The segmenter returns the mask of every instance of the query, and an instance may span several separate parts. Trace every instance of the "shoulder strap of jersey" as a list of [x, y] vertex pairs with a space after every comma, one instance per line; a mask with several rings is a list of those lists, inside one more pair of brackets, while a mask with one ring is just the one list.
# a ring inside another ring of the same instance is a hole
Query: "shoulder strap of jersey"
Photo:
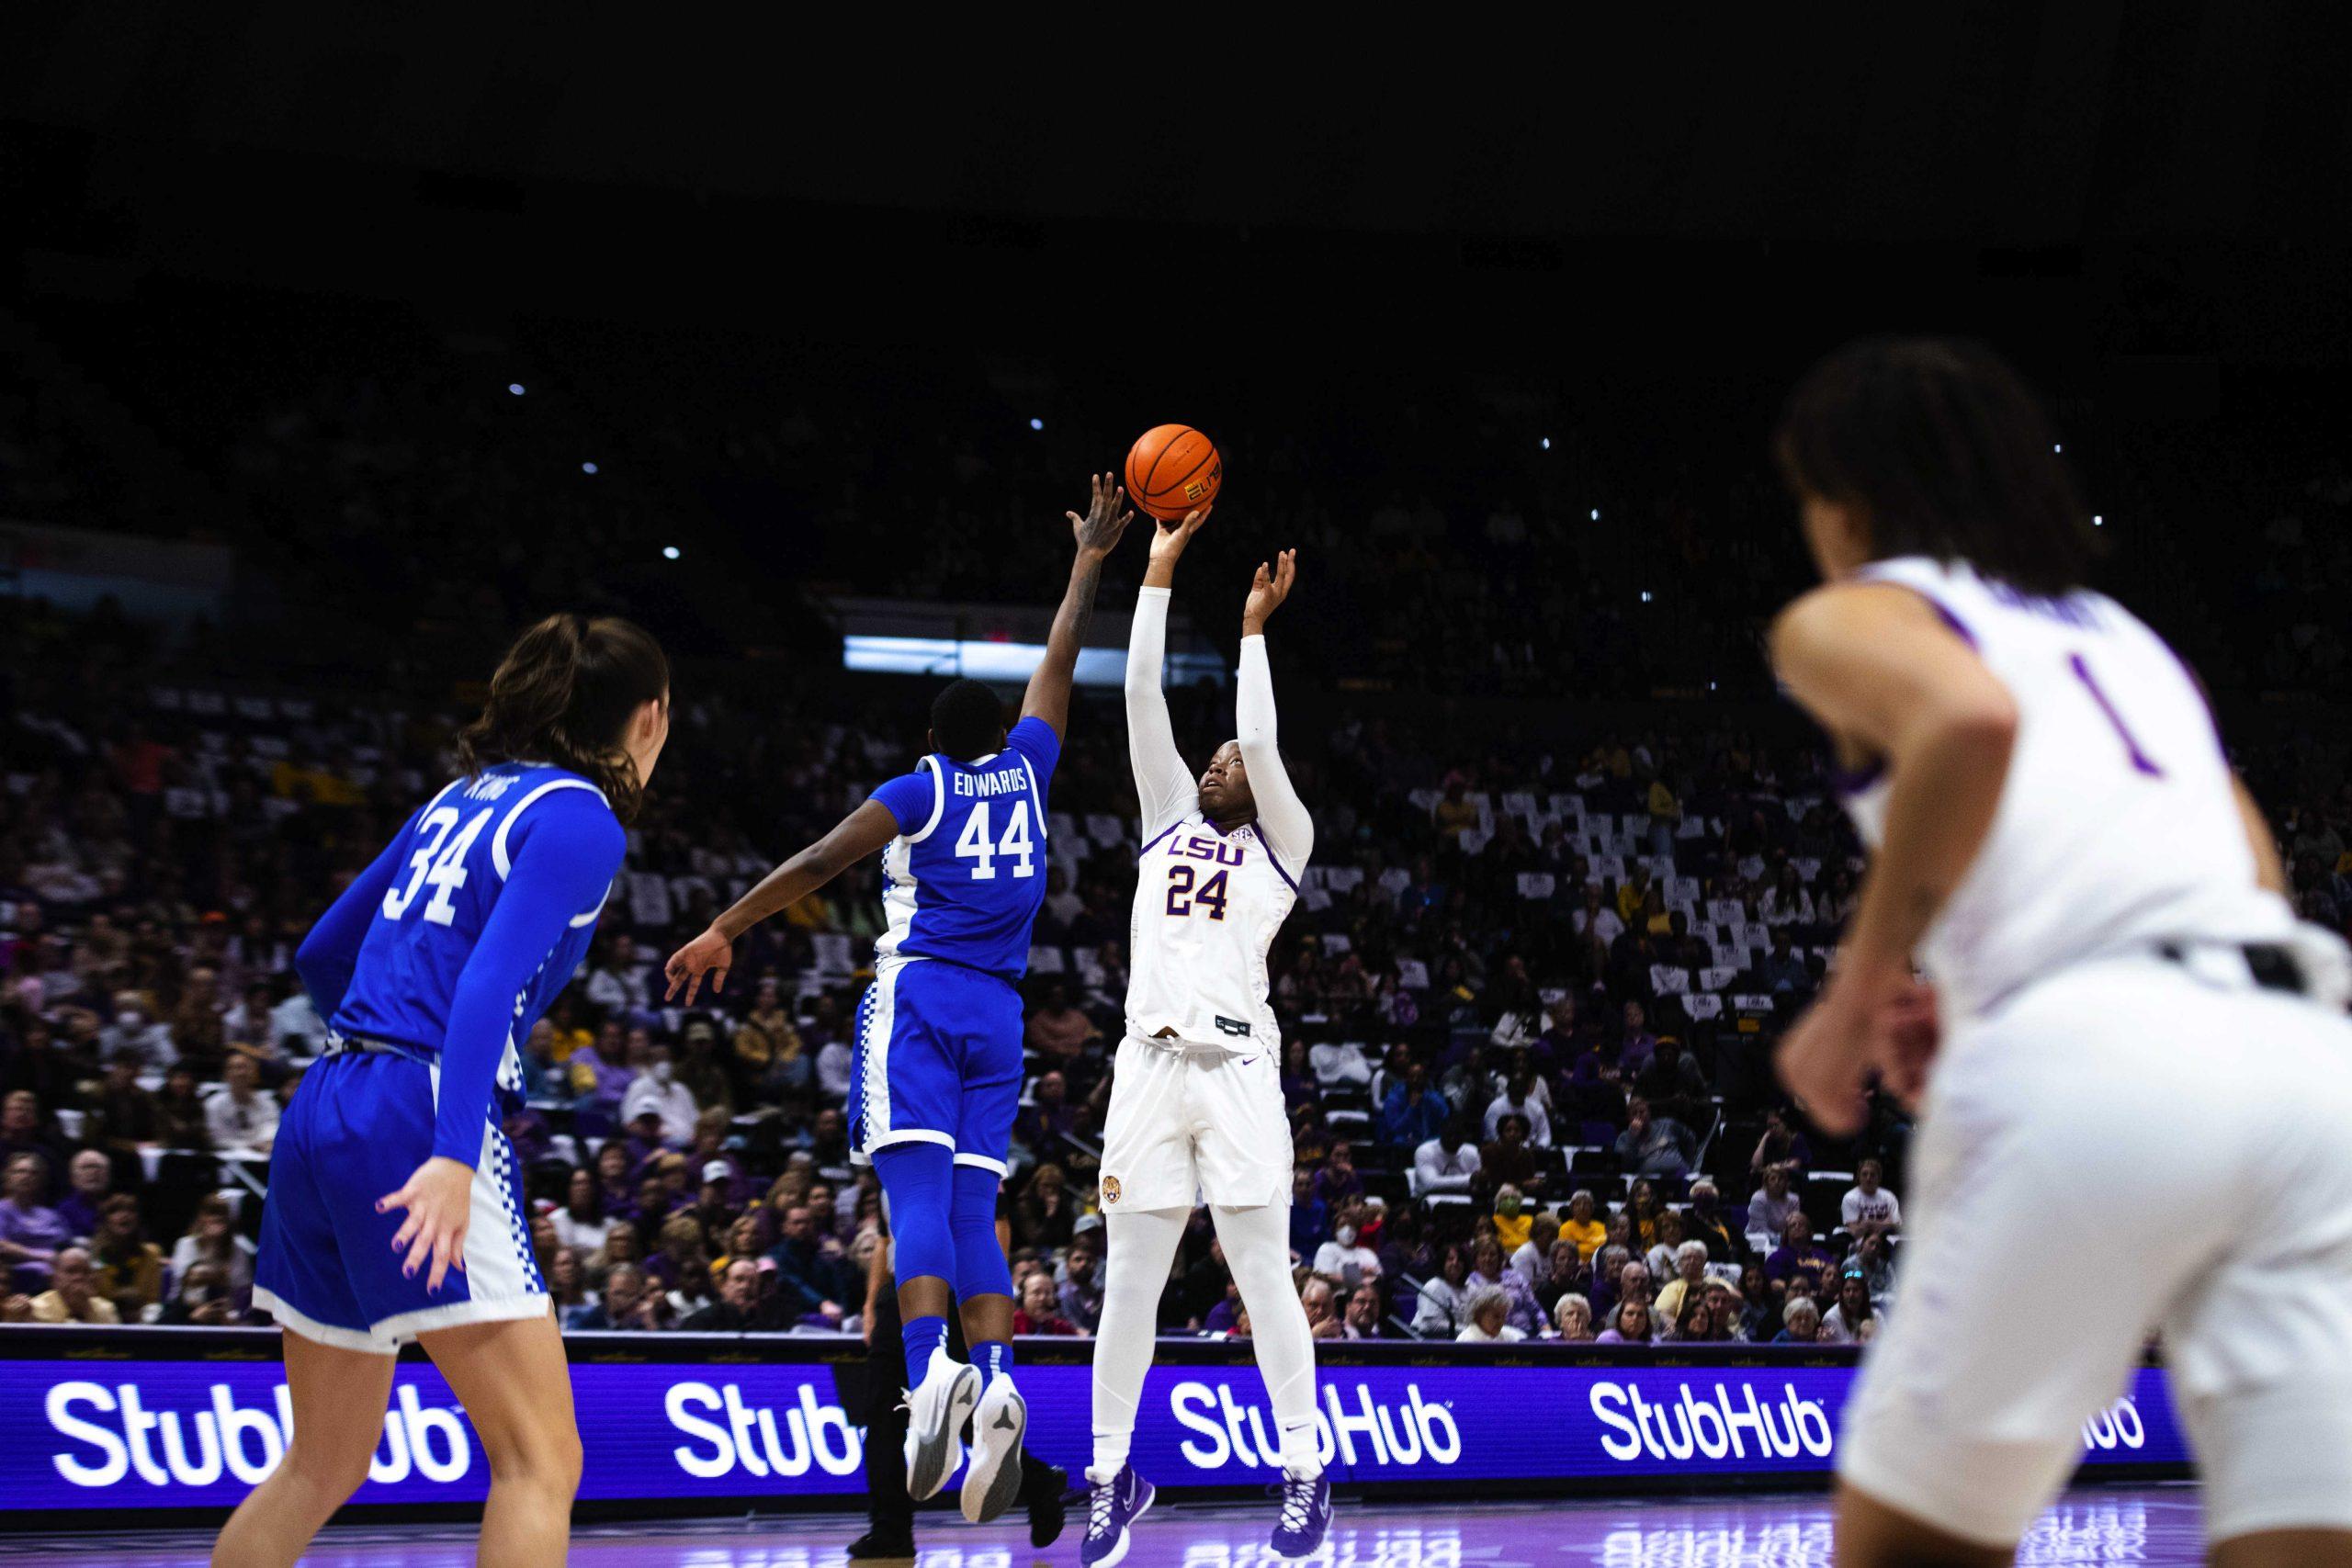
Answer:
[[921, 766], [931, 773], [934, 788], [934, 803], [933, 811], [921, 830], [906, 836], [910, 843], [920, 842], [928, 838], [937, 827], [943, 816], [947, 794], [943, 769], [937, 755], [926, 754], [922, 760]]
[[503, 882], [508, 877], [512, 867], [509, 837], [518, 818], [526, 808], [544, 795], [564, 789], [584, 789], [595, 794], [600, 801], [605, 798], [600, 788], [586, 780], [570, 775], [560, 775], [545, 781], [525, 794], [506, 813], [501, 820], [492, 839], [492, 863], [497, 874]]

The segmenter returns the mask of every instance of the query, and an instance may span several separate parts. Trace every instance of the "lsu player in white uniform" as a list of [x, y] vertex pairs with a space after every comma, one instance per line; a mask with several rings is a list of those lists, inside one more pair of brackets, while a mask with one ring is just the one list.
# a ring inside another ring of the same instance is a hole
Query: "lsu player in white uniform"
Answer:
[[1129, 1526], [1150, 1506], [1152, 1488], [1127, 1462], [1143, 1383], [1153, 1356], [1158, 1301], [1195, 1202], [1204, 1200], [1252, 1325], [1254, 1348], [1279, 1429], [1284, 1495], [1270, 1546], [1283, 1557], [1305, 1556], [1320, 1545], [1331, 1510], [1317, 1444], [1313, 1337], [1292, 1279], [1288, 1230], [1293, 1152], [1279, 1078], [1280, 1035], [1269, 998], [1267, 950], [1295, 900], [1315, 830], [1277, 752], [1275, 709], [1263, 635], [1264, 622], [1293, 588], [1295, 551], [1259, 568], [1244, 605], [1235, 739], [1225, 743], [1196, 779], [1178, 752], [1161, 684], [1166, 626], [1176, 562], [1206, 515], [1196, 511], [1180, 525], [1158, 527], [1134, 619], [1124, 688], [1144, 840], [1132, 922], [1126, 1034], [1117, 1052], [1099, 1190], [1109, 1237], [1104, 1302], [1093, 1365], [1093, 1464], [1083, 1568], [1109, 1568], [1126, 1553]]
[[1827, 987], [1781, 1047], [1781, 1077], [1828, 1132], [1856, 1130], [1869, 1073], [1919, 1107], [1900, 1304], [1870, 1353], [1840, 1442], [1839, 1564], [2002, 1563], [2081, 1456], [2081, 1427], [2120, 1393], [2150, 1332], [2161, 1330], [2176, 1401], [2201, 1472], [2212, 1561], [2220, 1565], [2352, 1563], [2352, 1040], [2344, 944], [2293, 919], [2268, 829], [2226, 761], [2199, 685], [2159, 637], [2113, 601], [2079, 585], [2093, 539], [2033, 398], [2006, 364], [1973, 344], [1881, 339], [1850, 346], [1821, 364], [1792, 394], [1777, 445], [1825, 585], [1790, 605], [1773, 629], [1772, 654], [1784, 685], [1830, 732], [1873, 863]]

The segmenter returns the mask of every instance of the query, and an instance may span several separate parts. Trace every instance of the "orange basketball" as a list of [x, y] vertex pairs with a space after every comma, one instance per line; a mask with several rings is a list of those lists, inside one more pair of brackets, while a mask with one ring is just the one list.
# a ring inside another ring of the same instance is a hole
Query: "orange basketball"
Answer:
[[1145, 512], [1164, 522], [1181, 521], [1189, 512], [1212, 505], [1221, 486], [1222, 462], [1213, 444], [1205, 434], [1189, 425], [1170, 423], [1150, 428], [1134, 444], [1126, 460], [1125, 479], [1128, 496]]

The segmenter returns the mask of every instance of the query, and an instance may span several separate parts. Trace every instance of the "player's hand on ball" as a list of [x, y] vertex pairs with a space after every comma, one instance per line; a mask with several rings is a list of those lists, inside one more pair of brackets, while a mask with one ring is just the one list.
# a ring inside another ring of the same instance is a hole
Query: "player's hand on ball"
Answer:
[[438, 1292], [450, 1267], [464, 1270], [463, 1249], [471, 1213], [470, 1191], [474, 1170], [458, 1160], [437, 1156], [419, 1166], [401, 1188], [378, 1200], [379, 1213], [402, 1208], [408, 1214], [391, 1240], [392, 1251], [406, 1252], [403, 1273], [413, 1278], [420, 1268], [428, 1268], [427, 1291]]
[[1153, 562], [1173, 563], [1183, 552], [1193, 536], [1207, 521], [1210, 509], [1203, 508], [1189, 513], [1180, 524], [1156, 522], [1155, 536], [1149, 547], [1149, 559]]
[[1116, 545], [1136, 513], [1125, 506], [1125, 493], [1113, 474], [1105, 473], [1091, 477], [1091, 502], [1088, 514], [1082, 518], [1075, 512], [1066, 513], [1071, 523], [1078, 552], [1082, 556], [1106, 557]]
[[721, 992], [732, 961], [731, 942], [711, 927], [675, 952], [667, 962], [664, 972], [669, 983], [664, 1000], [678, 1001], [681, 986], [686, 988], [683, 1005], [693, 1005], [706, 973], [710, 973], [713, 992]]
[[1284, 602], [1295, 582], [1296, 550], [1281, 551], [1272, 567], [1262, 561], [1258, 568], [1245, 604], [1244, 619], [1245, 635], [1253, 635], [1261, 629], [1267, 617]]

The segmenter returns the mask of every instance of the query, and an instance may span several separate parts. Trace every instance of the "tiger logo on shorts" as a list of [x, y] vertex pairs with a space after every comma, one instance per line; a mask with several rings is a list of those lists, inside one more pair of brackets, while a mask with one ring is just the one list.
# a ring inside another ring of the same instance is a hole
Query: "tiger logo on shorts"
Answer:
[[1102, 1199], [1105, 1203], [1115, 1203], [1119, 1199], [1121, 1191], [1121, 1185], [1116, 1176], [1105, 1176], [1102, 1182]]

